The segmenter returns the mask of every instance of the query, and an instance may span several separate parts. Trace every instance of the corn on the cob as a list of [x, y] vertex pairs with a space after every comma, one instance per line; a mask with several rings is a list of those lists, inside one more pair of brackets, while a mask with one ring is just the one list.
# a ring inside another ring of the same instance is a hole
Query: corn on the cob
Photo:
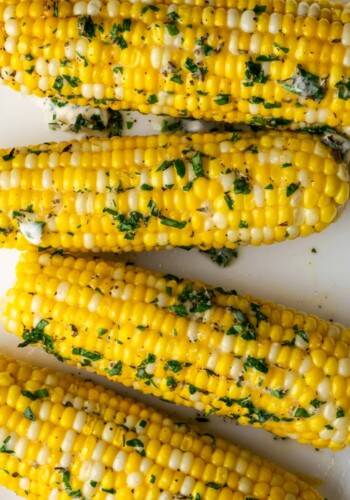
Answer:
[[178, 136], [161, 136], [96, 139], [0, 151], [0, 245], [22, 249], [34, 244], [48, 247], [75, 250], [127, 251], [195, 245], [204, 248], [234, 247], [240, 244], [268, 244], [311, 234], [323, 230], [333, 220], [349, 196], [348, 172], [345, 164], [337, 162], [320, 138], [308, 134], [271, 131], [267, 133], [201, 134]]
[[223, 1], [213, 6], [205, 6], [204, 0], [199, 0], [199, 5], [171, 5], [167, 2], [145, 5], [141, 2], [134, 3], [92, 0], [88, 2], [58, 2], [0, 0], [0, 74], [2, 79], [16, 90], [23, 88], [40, 96], [62, 96], [78, 104], [106, 106], [116, 109], [137, 109], [145, 113], [165, 114], [231, 122], [246, 122], [283, 125], [291, 121], [311, 124], [320, 123], [335, 126], [350, 126], [350, 8], [338, 4], [285, 1]]
[[330, 322], [267, 302], [180, 279], [173, 276], [154, 273], [129, 265], [30, 252], [23, 256], [17, 270], [17, 283], [9, 293], [4, 318], [5, 327], [25, 340], [21, 346], [38, 343], [61, 360], [81, 366], [139, 390], [182, 405], [191, 406], [198, 410], [233, 417], [241, 424], [264, 428], [280, 436], [293, 438], [305, 443], [338, 450], [350, 442], [350, 331]]
[[200, 435], [183, 422], [177, 423], [166, 416], [129, 398], [123, 398], [108, 390], [91, 382], [85, 382], [71, 375], [53, 372], [47, 369], [35, 368], [0, 354], [0, 484], [32, 500], [65, 500], [71, 498], [81, 498], [87, 500], [169, 500], [176, 497], [204, 500], [244, 500], [250, 498], [278, 500], [315, 500], [323, 498], [316, 490], [300, 479], [259, 457], [234, 445], [210, 435]]

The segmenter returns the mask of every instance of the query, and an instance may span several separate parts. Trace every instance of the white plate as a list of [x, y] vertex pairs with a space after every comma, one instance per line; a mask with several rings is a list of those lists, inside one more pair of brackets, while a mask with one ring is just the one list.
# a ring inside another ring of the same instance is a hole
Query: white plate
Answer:
[[[189, 252], [177, 250], [138, 255], [135, 261], [145, 267], [164, 270], [184, 277], [200, 279], [208, 283], [230, 289], [235, 288], [241, 292], [273, 300], [328, 319], [332, 318], [344, 324], [350, 324], [349, 296], [350, 290], [349, 254], [350, 242], [350, 208], [338, 221], [323, 233], [306, 238], [265, 247], [239, 249], [239, 258], [227, 269], [221, 269], [194, 250]], [[211, 417], [209, 423], [199, 425], [205, 431], [210, 431], [244, 446], [270, 459], [291, 471], [300, 472], [324, 480], [320, 490], [330, 500], [348, 500], [350, 496], [350, 476], [347, 472], [350, 462], [350, 449], [335, 453], [326, 450], [318, 451], [295, 442], [277, 440], [266, 431], [236, 426], [232, 421], [225, 421], [218, 417]], [[49, 132], [45, 123], [42, 111], [36, 106], [32, 98], [19, 95], [4, 87], [0, 87], [0, 148], [64, 139], [67, 134]], [[6, 333], [0, 328], [0, 350], [41, 365], [50, 365], [60, 370], [77, 371], [70, 367], [63, 365], [36, 348], [19, 349], [17, 338]], [[125, 394], [133, 396], [181, 418], [194, 419], [197, 412], [160, 402], [153, 397], [147, 397], [115, 384], [109, 383], [99, 377], [91, 377], [90, 372], [88, 376]], [[18, 255], [16, 251], [0, 250], [0, 297], [13, 282], [15, 263]], [[11, 500], [18, 497], [0, 487], [0, 500]], [[318, 253], [311, 253], [313, 247]]]

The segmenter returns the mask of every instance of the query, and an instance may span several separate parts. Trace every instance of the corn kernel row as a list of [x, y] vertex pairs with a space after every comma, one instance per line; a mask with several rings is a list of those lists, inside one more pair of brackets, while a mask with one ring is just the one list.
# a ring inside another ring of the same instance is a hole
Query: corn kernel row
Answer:
[[194, 245], [204, 248], [233, 247], [246, 244], [261, 245], [308, 235], [325, 229], [335, 218], [349, 197], [348, 173], [345, 163], [338, 162], [332, 154], [332, 150], [323, 144], [320, 138], [302, 133], [273, 132], [198, 134], [183, 136], [156, 136], [85, 140], [0, 151], [0, 245], [22, 249], [32, 245], [73, 250], [136, 251]]
[[22, 346], [38, 343], [48, 352], [67, 362], [81, 366], [142, 391], [182, 405], [191, 406], [198, 410], [233, 417], [241, 424], [264, 428], [282, 437], [289, 437], [319, 447], [329, 447], [334, 450], [342, 449], [349, 440], [350, 416], [350, 331], [338, 325], [278, 305], [214, 288], [123, 264], [31, 252], [25, 254], [18, 266], [16, 286], [9, 292], [4, 318], [5, 328], [24, 339]]

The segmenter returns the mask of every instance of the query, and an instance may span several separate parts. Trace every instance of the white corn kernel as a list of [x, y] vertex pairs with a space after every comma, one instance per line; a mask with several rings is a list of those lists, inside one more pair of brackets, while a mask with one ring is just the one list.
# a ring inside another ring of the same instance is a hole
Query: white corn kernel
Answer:
[[339, 360], [338, 365], [338, 374], [341, 376], [345, 377], [349, 377], [350, 375], [350, 358], [343, 358]]
[[100, 12], [102, 5], [101, 1], [99, 0], [90, 0], [88, 4], [87, 5], [87, 14], [91, 16], [97, 16]]
[[278, 34], [282, 26], [282, 22], [283, 18], [282, 14], [278, 13], [272, 13], [270, 16], [269, 29], [269, 33], [274, 34]]
[[247, 495], [251, 493], [253, 489], [253, 485], [251, 480], [247, 477], [241, 477], [238, 484], [238, 490], [244, 494]]
[[128, 487], [133, 489], [138, 487], [138, 486], [144, 482], [144, 475], [140, 472], [135, 472], [128, 474], [126, 479]]
[[94, 481], [100, 482], [102, 479], [105, 473], [105, 468], [103, 464], [98, 462], [95, 462], [92, 467], [91, 472], [91, 479]]
[[5, 23], [9, 21], [11, 18], [15, 18], [15, 5], [9, 5], [4, 9], [3, 16], [3, 20]]
[[67, 430], [64, 438], [61, 445], [61, 448], [63, 452], [70, 452], [72, 449], [76, 438], [76, 434], [74, 430], [68, 429], [70, 430]]
[[254, 33], [256, 28], [256, 23], [255, 18], [256, 20], [256, 15], [254, 11], [252, 10], [245, 10], [241, 15], [240, 23], [240, 27], [243, 32], [250, 33]]
[[235, 9], [231, 8], [227, 10], [227, 27], [230, 29], [236, 28], [239, 26], [240, 18], [240, 13]]
[[16, 52], [18, 39], [17, 38], [17, 37], [10, 36], [5, 40], [4, 47], [5, 51], [10, 54], [14, 54]]
[[185, 496], [189, 498], [196, 484], [196, 480], [192, 477], [190, 476], [186, 476], [188, 477], [185, 477], [180, 490], [180, 494]]
[[20, 31], [19, 22], [18, 23], [17, 19], [9, 19], [9, 20], [5, 22], [5, 31], [7, 35], [12, 36], [18, 37], [20, 35]]
[[73, 14], [76, 16], [83, 16], [87, 14], [88, 12], [87, 7], [88, 9], [88, 5], [87, 2], [81, 1], [76, 3], [75, 3], [73, 7]]
[[128, 455], [125, 451], [121, 450], [117, 452], [117, 454], [114, 461], [112, 466], [113, 470], [118, 471], [123, 471], [125, 467], [126, 462], [128, 457]]

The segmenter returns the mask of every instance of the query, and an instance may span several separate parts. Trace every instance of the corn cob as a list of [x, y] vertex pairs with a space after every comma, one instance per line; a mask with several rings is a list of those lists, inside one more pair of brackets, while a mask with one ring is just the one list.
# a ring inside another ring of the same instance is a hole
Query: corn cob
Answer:
[[291, 122], [346, 127], [350, 125], [350, 109], [347, 101], [350, 97], [350, 8], [338, 4], [285, 1], [237, 1], [223, 0], [216, 6], [205, 6], [204, 0], [198, 0], [199, 6], [181, 4], [174, 6], [167, 2], [150, 5], [113, 1], [68, 2], [18, 1], [2, 0], [0, 4], [0, 74], [3, 80], [16, 90], [24, 89], [42, 97], [61, 96], [80, 105], [90, 104], [118, 109], [136, 109], [145, 113], [165, 114], [231, 122], [247, 122], [270, 125], [285, 125]]
[[232, 417], [240, 424], [261, 427], [282, 437], [289, 437], [314, 446], [339, 450], [349, 443], [350, 413], [350, 331], [330, 322], [267, 302], [214, 288], [123, 264], [30, 252], [23, 256], [17, 270], [17, 283], [9, 293], [3, 322], [7, 330], [24, 339], [20, 346], [38, 344], [59, 359], [88, 369], [143, 392], [202, 411]]
[[161, 136], [117, 138], [107, 140], [95, 139], [0, 151], [0, 245], [22, 249], [34, 244], [47, 247], [77, 250], [127, 251], [195, 245], [204, 248], [234, 247], [240, 244], [268, 244], [311, 234], [323, 230], [335, 217], [349, 197], [348, 172], [345, 163], [339, 163], [318, 137], [307, 134], [270, 131], [255, 133], [196, 134], [191, 136]]
[[0, 355], [0, 484], [31, 500], [65, 500], [71, 498], [83, 498], [87, 500], [171, 500], [177, 496], [201, 500], [242, 500], [250, 498], [278, 500], [315, 500], [323, 498], [316, 490], [300, 479], [259, 457], [234, 445], [210, 435], [200, 435], [183, 422], [175, 422], [166, 416], [129, 398], [123, 398], [108, 390], [91, 382], [85, 382], [69, 374], [56, 373], [44, 368], [34, 368], [22, 362]]

